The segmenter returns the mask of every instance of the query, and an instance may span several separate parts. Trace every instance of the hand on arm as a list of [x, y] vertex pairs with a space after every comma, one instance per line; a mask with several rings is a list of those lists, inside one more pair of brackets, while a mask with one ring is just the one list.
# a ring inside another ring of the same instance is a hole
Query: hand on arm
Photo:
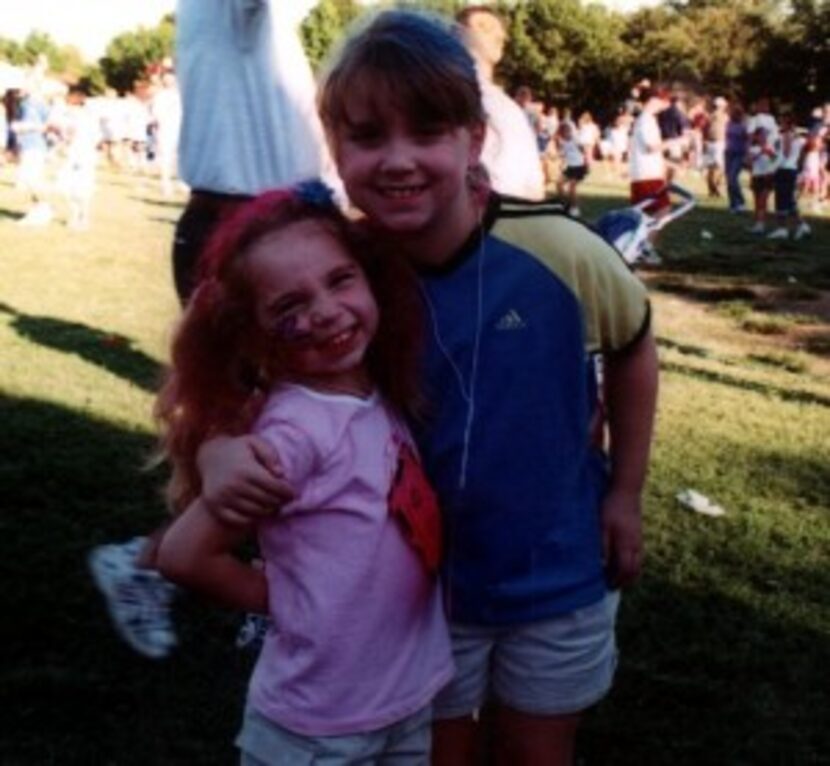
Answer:
[[293, 499], [293, 490], [286, 480], [278, 457], [274, 449], [262, 438], [251, 435], [236, 437], [217, 437], [203, 444], [199, 451], [197, 461], [202, 481], [202, 499], [207, 509], [219, 520], [228, 524], [240, 526], [248, 525], [259, 518], [279, 510], [283, 505]]
[[643, 554], [641, 510], [641, 497], [647, 471], [657, 398], [658, 362], [654, 338], [649, 331], [635, 346], [619, 356], [607, 357], [605, 361], [605, 393], [608, 410], [610, 443], [611, 475], [609, 487], [602, 506], [603, 550], [610, 583], [613, 587], [623, 587], [635, 581], [641, 572]]
[[263, 571], [236, 558], [233, 552], [248, 533], [244, 528], [223, 523], [212, 514], [201, 499], [196, 499], [174, 522], [164, 535], [157, 554], [157, 568], [167, 579], [199, 593], [224, 606], [248, 612], [266, 613], [268, 609], [267, 584]]

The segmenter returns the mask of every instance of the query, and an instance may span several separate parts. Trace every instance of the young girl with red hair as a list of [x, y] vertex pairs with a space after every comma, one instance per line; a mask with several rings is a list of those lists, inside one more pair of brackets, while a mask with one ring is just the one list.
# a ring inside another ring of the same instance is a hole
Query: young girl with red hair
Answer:
[[[288, 762], [309, 751], [346, 763], [360, 757], [372, 762], [402, 753], [428, 758], [431, 699], [452, 675], [451, 651], [436, 575], [440, 551], [440, 519], [402, 415], [418, 410], [418, 295], [411, 292], [407, 268], [388, 253], [375, 258], [352, 224], [341, 215], [319, 183], [267, 193], [247, 204], [222, 226], [206, 251], [202, 278], [180, 322], [173, 342], [172, 366], [157, 403], [164, 449], [174, 468], [168, 495], [180, 512], [161, 542], [156, 563], [165, 577], [233, 608], [269, 614], [272, 621], [251, 680], [245, 718], [238, 740], [243, 763]], [[275, 514], [247, 529], [222, 523], [202, 502], [196, 460], [197, 447], [213, 434], [256, 433], [276, 451], [296, 497]], [[263, 570], [242, 562], [233, 552], [249, 531], [255, 531], [264, 561]]]

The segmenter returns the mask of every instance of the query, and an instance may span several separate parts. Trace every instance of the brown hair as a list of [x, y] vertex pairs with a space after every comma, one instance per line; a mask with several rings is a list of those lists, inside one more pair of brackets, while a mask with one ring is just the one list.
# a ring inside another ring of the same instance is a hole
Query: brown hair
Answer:
[[480, 89], [473, 59], [451, 25], [435, 15], [412, 11], [390, 10], [373, 15], [352, 32], [326, 72], [321, 86], [319, 103], [322, 120], [330, 134], [349, 120], [348, 103], [355, 93], [365, 94], [376, 109], [391, 102], [415, 124], [441, 123], [456, 126], [468, 126], [485, 121]]

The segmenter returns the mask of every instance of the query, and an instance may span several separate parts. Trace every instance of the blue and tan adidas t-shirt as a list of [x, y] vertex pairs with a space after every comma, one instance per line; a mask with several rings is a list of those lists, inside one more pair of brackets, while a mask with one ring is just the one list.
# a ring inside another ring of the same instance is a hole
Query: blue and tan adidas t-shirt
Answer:
[[419, 435], [424, 462], [441, 500], [447, 535], [445, 575], [451, 619], [462, 623], [507, 624], [542, 619], [597, 602], [606, 591], [601, 561], [599, 508], [606, 481], [605, 458], [590, 444], [589, 425], [597, 399], [592, 354], [623, 353], [648, 331], [650, 315], [646, 291], [617, 252], [583, 223], [566, 217], [558, 204], [526, 202], [493, 196], [482, 232], [476, 232], [449, 264], [421, 274], [428, 311], [426, 391], [430, 405], [428, 418]]

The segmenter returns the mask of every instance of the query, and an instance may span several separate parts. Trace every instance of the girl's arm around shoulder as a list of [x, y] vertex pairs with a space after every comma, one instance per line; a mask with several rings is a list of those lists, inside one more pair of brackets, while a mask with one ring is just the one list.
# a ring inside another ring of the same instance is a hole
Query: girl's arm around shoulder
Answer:
[[236, 557], [233, 552], [248, 534], [248, 529], [223, 523], [210, 511], [200, 497], [192, 503], [174, 522], [163, 537], [158, 554], [157, 565], [160, 572], [171, 581], [201, 594], [223, 606], [243, 611], [264, 613], [268, 610], [267, 585], [264, 573]]
[[274, 513], [294, 498], [294, 491], [286, 475], [276, 450], [266, 439], [256, 435], [247, 434], [238, 437], [218, 435], [206, 442], [199, 448], [197, 462], [202, 481], [202, 498], [208, 509], [221, 521], [243, 527], [252, 521]]

